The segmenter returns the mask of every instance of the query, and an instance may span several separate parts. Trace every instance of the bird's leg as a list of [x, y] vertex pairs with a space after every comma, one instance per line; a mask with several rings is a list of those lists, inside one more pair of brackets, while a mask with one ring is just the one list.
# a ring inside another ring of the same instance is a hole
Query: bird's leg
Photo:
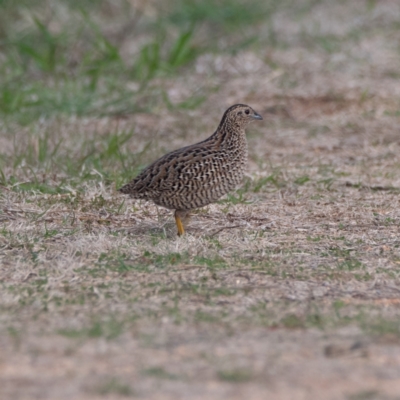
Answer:
[[186, 211], [176, 210], [175, 213], [175, 219], [178, 230], [178, 236], [179, 236], [183, 235], [185, 231], [184, 227], [184, 223], [186, 223], [189, 219], [189, 213]]
[[186, 211], [184, 214], [184, 216], [182, 212], [181, 219], [182, 223], [185, 228], [189, 222], [191, 218], [190, 211]]
[[181, 220], [181, 211], [180, 213], [177, 209], [175, 212], [175, 219], [178, 230], [178, 236], [180, 236], [184, 234], [184, 228], [183, 224]]

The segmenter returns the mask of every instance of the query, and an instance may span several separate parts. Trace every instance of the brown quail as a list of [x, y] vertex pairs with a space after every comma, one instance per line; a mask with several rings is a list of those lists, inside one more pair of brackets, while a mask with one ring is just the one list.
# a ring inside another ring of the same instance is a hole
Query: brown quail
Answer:
[[198, 143], [176, 150], [165, 155], [147, 167], [133, 180], [118, 190], [123, 193], [137, 199], [151, 200], [156, 204], [175, 211], [175, 219], [179, 235], [184, 234], [184, 227], [182, 221], [187, 218], [191, 210], [208, 205], [235, 188], [242, 180], [246, 168], [248, 152], [245, 131], [246, 126], [254, 120], [262, 120], [261, 116], [250, 107], [242, 104], [236, 104], [226, 110], [216, 131], [208, 138]]

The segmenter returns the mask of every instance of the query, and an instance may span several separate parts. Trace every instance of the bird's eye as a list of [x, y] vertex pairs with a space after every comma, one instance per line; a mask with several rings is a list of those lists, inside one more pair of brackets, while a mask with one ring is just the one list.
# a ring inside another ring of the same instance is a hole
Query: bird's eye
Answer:
[[247, 115], [250, 113], [249, 109], [246, 109], [245, 112]]

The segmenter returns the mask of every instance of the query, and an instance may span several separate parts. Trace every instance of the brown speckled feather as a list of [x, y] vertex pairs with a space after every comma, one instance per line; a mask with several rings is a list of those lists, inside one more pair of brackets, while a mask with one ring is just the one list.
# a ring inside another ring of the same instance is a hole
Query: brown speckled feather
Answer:
[[128, 194], [133, 198], [151, 200], [156, 204], [164, 207], [182, 212], [205, 206], [213, 202], [236, 187], [242, 180], [247, 162], [247, 144], [244, 127], [254, 119], [262, 119], [260, 115], [248, 106], [239, 104], [231, 107], [226, 111], [215, 133], [205, 140], [196, 144], [179, 149], [165, 155], [146, 168], [135, 178], [118, 190], [123, 193]]

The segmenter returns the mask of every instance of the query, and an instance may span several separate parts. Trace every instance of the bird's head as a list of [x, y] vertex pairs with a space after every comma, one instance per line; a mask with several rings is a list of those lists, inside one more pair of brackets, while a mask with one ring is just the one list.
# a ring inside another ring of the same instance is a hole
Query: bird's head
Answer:
[[228, 108], [225, 113], [221, 121], [221, 125], [227, 123], [230, 125], [235, 125], [244, 128], [250, 123], [256, 120], [262, 120], [263, 118], [248, 105], [241, 104], [237, 104]]

